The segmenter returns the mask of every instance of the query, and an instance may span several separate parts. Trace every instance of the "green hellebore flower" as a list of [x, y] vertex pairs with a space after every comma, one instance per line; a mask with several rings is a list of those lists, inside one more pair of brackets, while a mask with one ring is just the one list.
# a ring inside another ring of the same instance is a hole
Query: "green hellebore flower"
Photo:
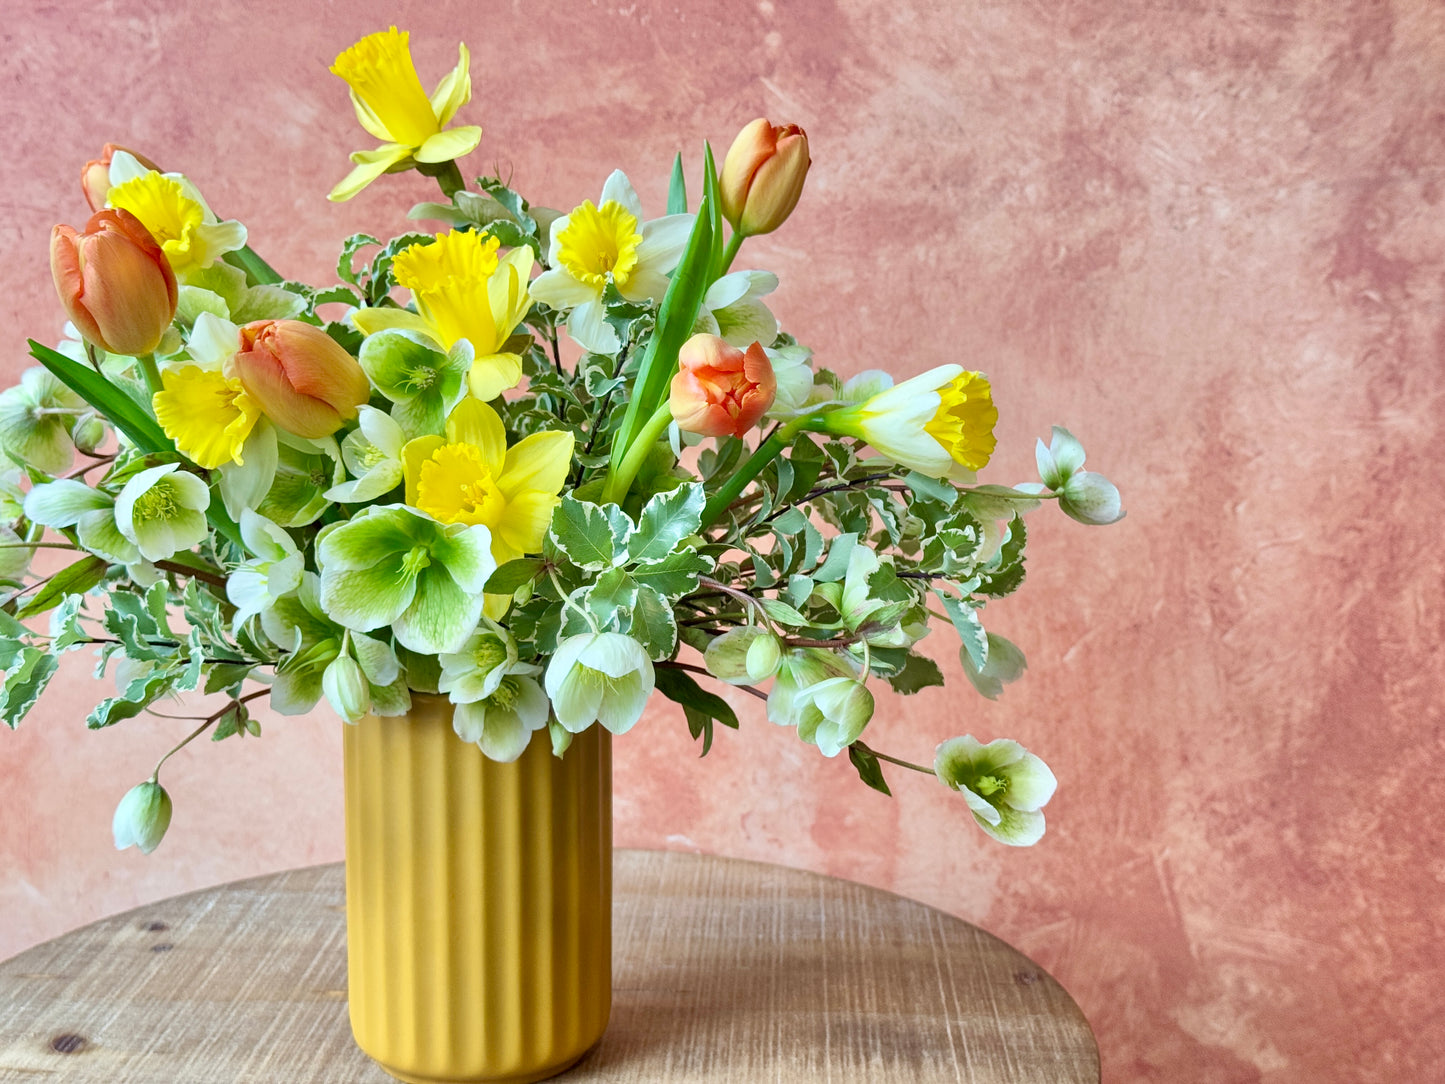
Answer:
[[987, 634], [987, 652], [985, 664], [981, 669], [976, 666], [968, 650], [961, 648], [959, 655], [965, 675], [978, 692], [992, 701], [1000, 696], [1004, 686], [1019, 679], [1027, 668], [1024, 654], [1015, 644], [1003, 637], [991, 632]]
[[437, 654], [459, 651], [482, 617], [484, 585], [497, 565], [491, 554], [491, 532], [483, 525], [441, 524], [402, 505], [370, 506], [324, 535], [317, 544], [321, 607], [331, 619], [350, 629], [364, 632], [390, 626], [397, 643], [418, 653]]
[[376, 389], [394, 404], [391, 416], [409, 438], [442, 434], [447, 416], [467, 393], [467, 376], [474, 358], [472, 344], [466, 339], [459, 339], [450, 351], [442, 352], [431, 338], [418, 331], [389, 329], [367, 336], [360, 349], [358, 361]]
[[540, 673], [540, 668], [522, 663], [512, 672], [500, 678], [494, 690], [484, 698], [457, 705], [454, 710], [454, 730], [464, 741], [475, 742], [486, 756], [497, 762], [511, 762], [519, 758], [530, 743], [533, 734], [547, 727], [551, 710], [547, 696], [530, 674]]
[[115, 563], [129, 565], [140, 561], [141, 555], [135, 544], [122, 535], [115, 520], [115, 499], [108, 494], [72, 479], [60, 479], [35, 486], [24, 498], [24, 513], [31, 521], [53, 528], [75, 527], [80, 545], [88, 551]]
[[122, 850], [135, 844], [144, 854], [152, 853], [165, 835], [172, 817], [172, 803], [168, 794], [153, 777], [149, 780], [134, 787], [122, 798], [115, 811], [112, 828], [116, 849]]
[[1051, 490], [1060, 490], [1070, 477], [1082, 467], [1086, 456], [1082, 445], [1065, 427], [1053, 426], [1050, 445], [1045, 447], [1041, 439], [1036, 442], [1036, 463], [1043, 483]]
[[810, 685], [798, 694], [798, 737], [804, 741], [816, 745], [824, 756], [833, 758], [860, 736], [874, 712], [874, 697], [862, 683], [850, 677], [835, 677]]
[[199, 477], [178, 469], [178, 464], [170, 463], [140, 471], [127, 482], [116, 499], [115, 520], [121, 534], [137, 548], [141, 556], [150, 561], [164, 560], [181, 550], [189, 549], [205, 539], [209, 531], [205, 514], [210, 502], [209, 489]]
[[1055, 792], [1057, 781], [1046, 764], [1015, 741], [1000, 738], [983, 745], [969, 734], [943, 742], [936, 748], [934, 772], [944, 784], [963, 794], [978, 824], [993, 838], [1012, 846], [1027, 846], [1035, 843], [1044, 835], [1045, 819], [1041, 810]]
[[776, 680], [767, 700], [767, 715], [770, 721], [780, 726], [798, 726], [801, 721], [804, 704], [801, 694], [814, 684], [836, 677], [853, 677], [853, 671], [831, 652], [814, 648], [806, 648], [785, 654], [777, 673]]
[[1088, 525], [1108, 525], [1124, 518], [1119, 491], [1107, 478], [1095, 472], [1079, 470], [1072, 474], [1065, 483], [1060, 495], [1060, 506], [1067, 515], [1079, 522]]
[[369, 685], [358, 663], [348, 655], [340, 654], [329, 664], [322, 673], [322, 687], [327, 700], [339, 716], [349, 724], [354, 724], [369, 712], [371, 705], [371, 698]]
[[[62, 412], [82, 407], [84, 402], [47, 370], [38, 366], [27, 369], [22, 375], [20, 383], [0, 393], [0, 448], [19, 461], [52, 475], [65, 471], [72, 462], [74, 447], [69, 432], [76, 416]], [[59, 413], [42, 413], [42, 411], [63, 411]]]
[[578, 734], [596, 720], [616, 736], [625, 733], [638, 721], [655, 686], [654, 668], [646, 650], [636, 640], [622, 633], [607, 632], [576, 635], [563, 640], [554, 654], [545, 674], [545, 686], [557, 719], [567, 731]]
[[238, 609], [231, 626], [238, 630], [244, 622], [299, 586], [304, 568], [304, 558], [289, 535], [276, 524], [246, 507], [242, 512], [239, 527], [247, 550], [254, 556], [231, 572], [226, 581], [226, 597]]

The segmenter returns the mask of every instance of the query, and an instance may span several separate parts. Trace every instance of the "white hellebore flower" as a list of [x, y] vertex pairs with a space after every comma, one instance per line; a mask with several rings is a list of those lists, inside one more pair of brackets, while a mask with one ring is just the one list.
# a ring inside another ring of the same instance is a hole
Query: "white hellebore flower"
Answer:
[[83, 548], [112, 562], [130, 565], [140, 560], [140, 554], [134, 543], [122, 535], [115, 521], [114, 498], [75, 479], [59, 479], [33, 487], [24, 499], [24, 513], [32, 521], [53, 529], [76, 527], [78, 540]]
[[154, 851], [167, 831], [172, 815], [172, 803], [168, 794], [153, 777], [149, 780], [134, 787], [122, 798], [115, 811], [112, 828], [115, 845], [119, 851], [135, 844], [146, 855]]
[[614, 355], [621, 346], [614, 330], [606, 323], [602, 297], [609, 274], [618, 291], [630, 301], [660, 300], [667, 290], [669, 273], [677, 266], [693, 225], [693, 215], [678, 213], [643, 223], [640, 202], [627, 176], [618, 169], [607, 178], [597, 205], [588, 201], [552, 222], [546, 271], [530, 284], [531, 298], [560, 311], [570, 310], [566, 328], [573, 339], [589, 351]]
[[178, 470], [178, 464], [170, 463], [143, 470], [129, 480], [118, 495], [115, 506], [115, 517], [120, 533], [136, 546], [142, 556], [150, 561], [165, 560], [180, 550], [189, 549], [205, 539], [208, 529], [205, 513], [210, 504], [210, 493], [205, 483], [195, 475]]
[[247, 508], [242, 510], [239, 524], [243, 542], [254, 558], [243, 563], [227, 576], [226, 591], [228, 600], [238, 609], [231, 627], [236, 630], [250, 617], [260, 613], [278, 599], [299, 587], [304, 566], [304, 558], [287, 532], [272, 521]]
[[777, 348], [765, 348], [765, 352], [772, 364], [777, 387], [774, 402], [766, 413], [767, 418], [785, 420], [808, 412], [831, 399], [831, 390], [826, 385], [815, 386], [811, 363], [812, 351], [800, 345], [787, 345]]
[[833, 677], [802, 689], [798, 696], [799, 716], [797, 724], [799, 739], [817, 746], [823, 756], [834, 758], [860, 736], [874, 712], [874, 698], [863, 683], [849, 677]]
[[557, 719], [563, 728], [572, 733], [579, 733], [596, 720], [617, 736], [630, 729], [640, 718], [655, 684], [653, 665], [642, 645], [627, 635], [608, 632], [576, 635], [563, 640], [552, 658], [545, 675], [545, 687]]
[[963, 794], [977, 822], [990, 836], [1008, 845], [1027, 846], [1037, 842], [1044, 835], [1045, 823], [1042, 808], [1054, 794], [1057, 784], [1054, 775], [1043, 761], [1013, 740], [997, 739], [984, 746], [969, 734], [943, 742], [936, 749], [934, 772], [944, 784]]
[[354, 480], [333, 486], [324, 495], [327, 500], [343, 503], [366, 502], [380, 497], [401, 484], [403, 478], [402, 449], [407, 440], [404, 430], [389, 414], [368, 405], [358, 407], [359, 426], [345, 437], [341, 444], [341, 454], [346, 467]]
[[526, 749], [533, 733], [546, 727], [551, 710], [547, 697], [534, 679], [541, 671], [539, 666], [519, 662], [515, 640], [507, 630], [484, 616], [480, 627], [457, 652], [439, 654], [442, 674], [437, 687], [454, 702], [453, 728], [464, 741], [475, 742], [486, 756], [498, 762], [514, 762]]
[[736, 348], [745, 350], [755, 342], [761, 342], [765, 347], [776, 339], [778, 331], [776, 318], [760, 299], [778, 288], [778, 276], [766, 271], [736, 271], [719, 278], [708, 290], [703, 299], [701, 309], [693, 331], [717, 336]]

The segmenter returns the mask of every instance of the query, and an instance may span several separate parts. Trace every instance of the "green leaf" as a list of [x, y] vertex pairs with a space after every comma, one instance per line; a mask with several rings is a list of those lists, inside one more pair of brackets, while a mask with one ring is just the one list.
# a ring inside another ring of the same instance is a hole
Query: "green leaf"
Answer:
[[175, 452], [175, 447], [154, 418], [125, 396], [103, 375], [33, 340], [28, 340], [31, 354], [55, 376], [99, 411], [118, 429], [125, 433], [140, 450], [148, 453]]
[[34, 704], [56, 671], [58, 664], [57, 658], [48, 652], [34, 647], [27, 646], [22, 649], [20, 661], [9, 668], [0, 687], [0, 717], [13, 730]]
[[16, 616], [22, 619], [46, 612], [58, 604], [67, 596], [73, 594], [83, 595], [103, 581], [110, 565], [104, 558], [89, 556], [53, 575], [27, 603], [17, 611]]
[[932, 659], [909, 652], [902, 670], [886, 678], [894, 691], [900, 694], [909, 695], [916, 693], [925, 688], [935, 686], [943, 686], [945, 682], [940, 668]]
[[870, 787], [886, 795], [891, 796], [891, 792], [883, 776], [877, 756], [863, 742], [855, 741], [848, 747], [849, 759], [857, 771], [861, 780]]
[[250, 715], [247, 705], [233, 699], [224, 709], [224, 714], [218, 719], [211, 736], [211, 741], [220, 741], [239, 733], [243, 738], [250, 729], [248, 724]]
[[[601, 573], [592, 585], [582, 589], [576, 597], [597, 620], [599, 627], [605, 630], [627, 631], [637, 596], [637, 585], [630, 575], [621, 569], [611, 568]], [[569, 626], [566, 631], [570, 634], [581, 630]], [[564, 613], [564, 622], [568, 615]]]
[[707, 574], [713, 570], [715, 562], [689, 547], [656, 561], [644, 563], [631, 568], [631, 575], [638, 584], [651, 587], [671, 602], [697, 589], [700, 575]]
[[706, 218], [709, 224], [710, 252], [708, 260], [708, 287], [722, 272], [722, 258], [724, 250], [720, 194], [718, 188], [718, 174], [710, 143], [704, 142], [704, 190], [703, 199], [698, 212], [699, 218]]
[[612, 468], [616, 470], [648, 418], [656, 411], [676, 370], [678, 354], [683, 342], [690, 337], [705, 293], [711, 283], [713, 239], [709, 201], [704, 199], [680, 262], [674, 272], [660, 309], [657, 326], [639, 365], [634, 391], [612, 450]]
[[973, 606], [936, 587], [934, 593], [943, 604], [961, 639], [963, 646], [974, 666], [980, 670], [985, 666], [988, 654], [988, 644], [987, 635]]
[[701, 737], [703, 741], [702, 755], [706, 755], [711, 748], [714, 720], [736, 730], [740, 724], [733, 710], [722, 697], [704, 690], [686, 672], [670, 667], [657, 667], [655, 673], [655, 686], [658, 692], [683, 707], [691, 735], [695, 739]]
[[153, 702], [171, 691], [174, 675], [166, 670], [159, 670], [144, 678], [132, 682], [123, 696], [108, 698], [100, 702], [85, 720], [89, 729], [101, 729], [138, 715]]
[[518, 558], [501, 565], [489, 578], [484, 588], [487, 593], [502, 595], [511, 595], [519, 588], [535, 581], [543, 572], [546, 566], [543, 560], [535, 558]]
[[536, 235], [537, 224], [534, 218], [528, 213], [529, 205], [525, 199], [496, 178], [484, 177], [476, 179], [478, 186], [504, 208], [524, 231]]
[[580, 568], [591, 572], [610, 567], [614, 562], [625, 539], [615, 538], [613, 525], [601, 507], [564, 495], [553, 513], [547, 537], [560, 552]]
[[671, 607], [667, 600], [651, 587], [639, 585], [632, 609], [630, 634], [640, 642], [653, 660], [666, 659], [672, 655], [677, 646], [677, 625]]
[[675, 157], [669, 187], [667, 210], [668, 215], [687, 213], [687, 206], [686, 184], [681, 153], [679, 151]]
[[857, 542], [858, 534], [849, 532], [837, 535], [830, 542], [827, 556], [822, 565], [813, 574], [814, 580], [824, 583], [841, 581], [846, 577], [853, 550]]
[[697, 483], [689, 483], [672, 490], [657, 494], [650, 499], [642, 511], [635, 531], [628, 543], [629, 559], [636, 562], [658, 561], [670, 555], [684, 538], [697, 532], [700, 528], [705, 497], [702, 486]]
[[790, 605], [780, 600], [765, 597], [758, 600], [761, 607], [771, 620], [792, 627], [798, 627], [808, 624], [808, 619], [799, 611]]
[[254, 667], [254, 663], [222, 663], [211, 666], [206, 673], [204, 691], [207, 695], [226, 690], [234, 691], [239, 689]]

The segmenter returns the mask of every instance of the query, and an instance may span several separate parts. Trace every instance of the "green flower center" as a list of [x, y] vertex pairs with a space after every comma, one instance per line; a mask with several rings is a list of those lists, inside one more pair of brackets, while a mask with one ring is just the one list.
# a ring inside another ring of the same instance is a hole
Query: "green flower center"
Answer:
[[507, 652], [504, 644], [494, 637], [485, 637], [479, 644], [473, 654], [474, 663], [477, 669], [482, 672], [489, 672], [507, 660]]
[[169, 485], [159, 482], [138, 497], [134, 503], [132, 517], [134, 522], [148, 522], [158, 520], [168, 520], [175, 517], [179, 509], [174, 493]]
[[436, 383], [439, 375], [436, 369], [424, 366], [417, 366], [408, 370], [400, 383], [402, 388], [415, 393], [419, 393], [428, 389]]
[[428, 549], [424, 546], [416, 545], [402, 559], [403, 571], [410, 576], [414, 576], [431, 565], [431, 561]]
[[504, 710], [511, 710], [519, 698], [521, 689], [520, 681], [514, 677], [509, 676], [503, 678], [499, 686], [487, 699], [489, 706]]
[[1006, 791], [1008, 787], [1008, 779], [993, 775], [983, 775], [977, 779], [972, 789], [986, 799], [999, 792]]

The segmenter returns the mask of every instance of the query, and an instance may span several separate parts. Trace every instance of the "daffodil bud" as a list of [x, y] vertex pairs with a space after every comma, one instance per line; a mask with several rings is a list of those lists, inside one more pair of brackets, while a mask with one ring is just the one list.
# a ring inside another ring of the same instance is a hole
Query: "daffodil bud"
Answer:
[[145, 855], [153, 852], [166, 833], [172, 816], [172, 802], [166, 790], [153, 778], [134, 787], [122, 798], [115, 811], [112, 828], [116, 848], [120, 851], [135, 844]]
[[271, 420], [290, 433], [313, 440], [330, 435], [357, 415], [359, 405], [367, 402], [372, 386], [355, 357], [318, 327], [295, 320], [261, 320], [240, 328], [241, 350], [231, 359], [244, 390]]
[[810, 163], [806, 133], [797, 125], [773, 126], [767, 119], [759, 118], [743, 128], [728, 151], [719, 180], [722, 213], [740, 235], [748, 236], [773, 232], [786, 220], [798, 202]]
[[710, 674], [722, 681], [736, 685], [748, 685], [764, 681], [776, 674], [782, 661], [782, 644], [772, 632], [757, 626], [747, 626], [729, 630], [709, 643], [704, 654], [704, 663]]
[[77, 420], [71, 432], [71, 436], [76, 448], [86, 454], [94, 453], [100, 444], [104, 441], [107, 431], [106, 427], [97, 414], [93, 412], [87, 412]]
[[324, 694], [334, 710], [348, 723], [356, 723], [370, 711], [371, 705], [370, 687], [358, 663], [347, 654], [341, 654], [328, 665], [322, 675], [322, 686]]
[[136, 356], [153, 353], [174, 318], [178, 301], [178, 283], [164, 252], [139, 219], [127, 211], [112, 209], [95, 213], [80, 233], [68, 225], [54, 226], [50, 251], [53, 280], [67, 315], [87, 340], [109, 353]]

